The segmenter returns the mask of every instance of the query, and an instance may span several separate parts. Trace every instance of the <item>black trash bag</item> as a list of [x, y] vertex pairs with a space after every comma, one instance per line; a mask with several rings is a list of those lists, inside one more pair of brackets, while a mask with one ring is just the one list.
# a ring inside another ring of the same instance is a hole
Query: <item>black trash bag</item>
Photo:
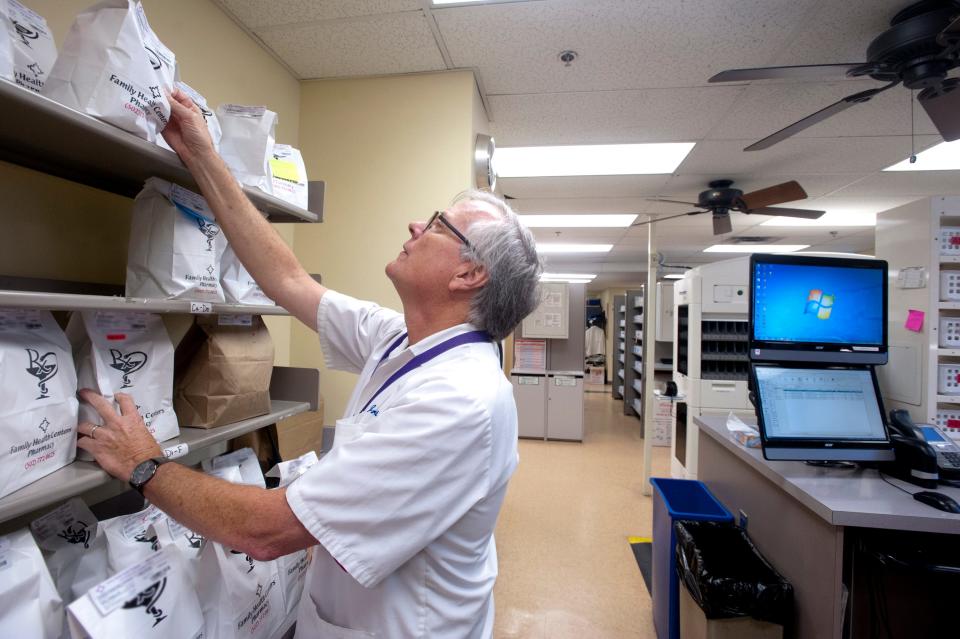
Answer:
[[675, 551], [678, 576], [709, 619], [745, 616], [786, 626], [793, 613], [793, 588], [761, 555], [742, 529], [729, 522], [689, 521], [676, 521], [674, 525], [677, 543]]

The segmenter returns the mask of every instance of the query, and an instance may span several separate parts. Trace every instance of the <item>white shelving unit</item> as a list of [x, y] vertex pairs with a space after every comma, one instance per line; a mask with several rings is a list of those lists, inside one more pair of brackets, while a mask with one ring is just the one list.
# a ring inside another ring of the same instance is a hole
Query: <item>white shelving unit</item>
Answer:
[[[941, 196], [926, 198], [877, 214], [876, 256], [889, 263], [888, 294], [888, 324], [889, 364], [877, 368], [885, 409], [906, 408], [916, 422], [939, 423], [955, 440], [960, 438], [960, 395], [949, 395], [938, 392], [938, 365], [943, 364], [960, 364], [960, 350], [940, 333], [940, 321], [952, 318], [960, 322], [960, 300], [941, 299], [941, 273], [949, 272], [960, 275], [960, 245], [949, 242], [941, 249], [941, 233], [947, 228], [945, 238], [951, 234], [949, 229], [960, 228], [960, 196]], [[908, 330], [904, 325], [910, 310], [923, 312], [923, 324], [919, 331]], [[904, 287], [907, 274], [919, 281], [920, 287]]]
[[611, 392], [613, 399], [618, 400], [622, 399], [624, 395], [624, 385], [622, 382], [618, 383], [617, 380], [625, 380], [624, 372], [626, 348], [626, 331], [625, 327], [626, 299], [624, 295], [615, 295], [613, 305], [615, 325], [621, 327], [618, 332], [617, 349], [618, 357], [612, 359], [614, 382], [611, 387]]
[[625, 365], [625, 390], [623, 396], [624, 403], [623, 410], [625, 415], [633, 415], [639, 417], [642, 410], [642, 402], [638, 401], [642, 393], [642, 385], [638, 386], [637, 382], [642, 378], [642, 331], [644, 319], [644, 289], [626, 291], [627, 306], [626, 311], [628, 325], [626, 329], [631, 337]]

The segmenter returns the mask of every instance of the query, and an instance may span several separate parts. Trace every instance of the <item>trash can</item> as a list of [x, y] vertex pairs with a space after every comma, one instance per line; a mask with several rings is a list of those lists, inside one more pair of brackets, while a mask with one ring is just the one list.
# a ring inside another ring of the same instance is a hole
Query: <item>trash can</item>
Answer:
[[764, 559], [743, 530], [729, 522], [679, 521], [674, 524], [677, 543], [675, 552], [677, 574], [682, 583], [679, 622], [681, 636], [685, 639], [782, 639], [784, 627], [793, 615], [793, 593], [791, 585]]
[[732, 516], [710, 492], [704, 484], [698, 481], [663, 478], [652, 478], [650, 483], [654, 486], [653, 503], [652, 581], [651, 589], [654, 624], [659, 639], [679, 639], [679, 595], [674, 549], [676, 542], [673, 525], [676, 520], [732, 522]]

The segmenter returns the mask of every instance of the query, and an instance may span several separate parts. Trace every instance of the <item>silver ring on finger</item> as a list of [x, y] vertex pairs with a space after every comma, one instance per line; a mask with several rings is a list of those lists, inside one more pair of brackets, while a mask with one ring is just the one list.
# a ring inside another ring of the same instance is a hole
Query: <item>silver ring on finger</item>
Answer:
[[94, 425], [90, 432], [89, 436], [91, 439], [95, 439], [95, 431], [103, 425], [98, 424]]

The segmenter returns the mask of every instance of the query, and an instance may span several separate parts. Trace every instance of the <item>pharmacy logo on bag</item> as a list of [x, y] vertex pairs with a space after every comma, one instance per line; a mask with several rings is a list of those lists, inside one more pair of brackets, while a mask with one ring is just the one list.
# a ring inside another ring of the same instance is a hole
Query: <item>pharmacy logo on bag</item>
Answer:
[[206, 237], [207, 243], [207, 251], [213, 251], [213, 241], [220, 233], [220, 227], [215, 223], [198, 216], [194, 218], [198, 225], [200, 232]]
[[[249, 566], [247, 573], [251, 572], [254, 567], [254, 561], [250, 555], [246, 555], [245, 558]], [[231, 554], [239, 555], [240, 554], [246, 554], [241, 551], [231, 550]]]
[[49, 397], [49, 393], [46, 384], [49, 380], [55, 376], [58, 370], [57, 358], [55, 352], [49, 352], [42, 355], [36, 350], [28, 348], [26, 349], [29, 359], [29, 367], [25, 370], [38, 379], [38, 384], [40, 395], [35, 399], [44, 399]]
[[86, 523], [78, 520], [72, 524], [68, 525], [65, 529], [57, 533], [57, 536], [65, 540], [71, 544], [83, 544], [85, 549], [89, 549], [90, 530], [87, 527]]
[[135, 609], [140, 607], [144, 607], [146, 613], [154, 618], [153, 628], [168, 617], [157, 605], [157, 604], [165, 589], [167, 580], [165, 576], [162, 579], [154, 583], [131, 599], [123, 604], [123, 609]]
[[155, 535], [147, 538], [146, 532], [138, 533], [134, 538], [135, 542], [145, 543], [149, 543], [152, 551], [156, 552], [159, 550], [159, 546], [158, 537]]
[[121, 389], [131, 387], [132, 383], [129, 377], [132, 373], [138, 371], [144, 367], [148, 360], [148, 356], [144, 353], [140, 351], [134, 351], [124, 355], [120, 350], [112, 349], [109, 350], [114, 361], [109, 366], [122, 373], [122, 384]]
[[37, 78], [44, 74], [42, 70], [37, 63], [32, 63], [26, 66]]
[[50, 423], [45, 417], [38, 426], [39, 430], [40, 429], [45, 435], [48, 429], [49, 429]]
[[835, 296], [832, 294], [824, 294], [822, 290], [818, 289], [811, 289], [809, 293], [805, 307], [804, 314], [815, 314], [818, 319], [826, 320], [830, 317], [834, 303]]
[[32, 48], [30, 40], [36, 40], [39, 36], [38, 32], [23, 25], [15, 20], [12, 20], [16, 30], [22, 41], [28, 48]]
[[195, 549], [199, 549], [201, 545], [204, 540], [203, 536], [194, 532], [190, 532], [189, 534], [183, 534], [188, 543], [191, 548]]

